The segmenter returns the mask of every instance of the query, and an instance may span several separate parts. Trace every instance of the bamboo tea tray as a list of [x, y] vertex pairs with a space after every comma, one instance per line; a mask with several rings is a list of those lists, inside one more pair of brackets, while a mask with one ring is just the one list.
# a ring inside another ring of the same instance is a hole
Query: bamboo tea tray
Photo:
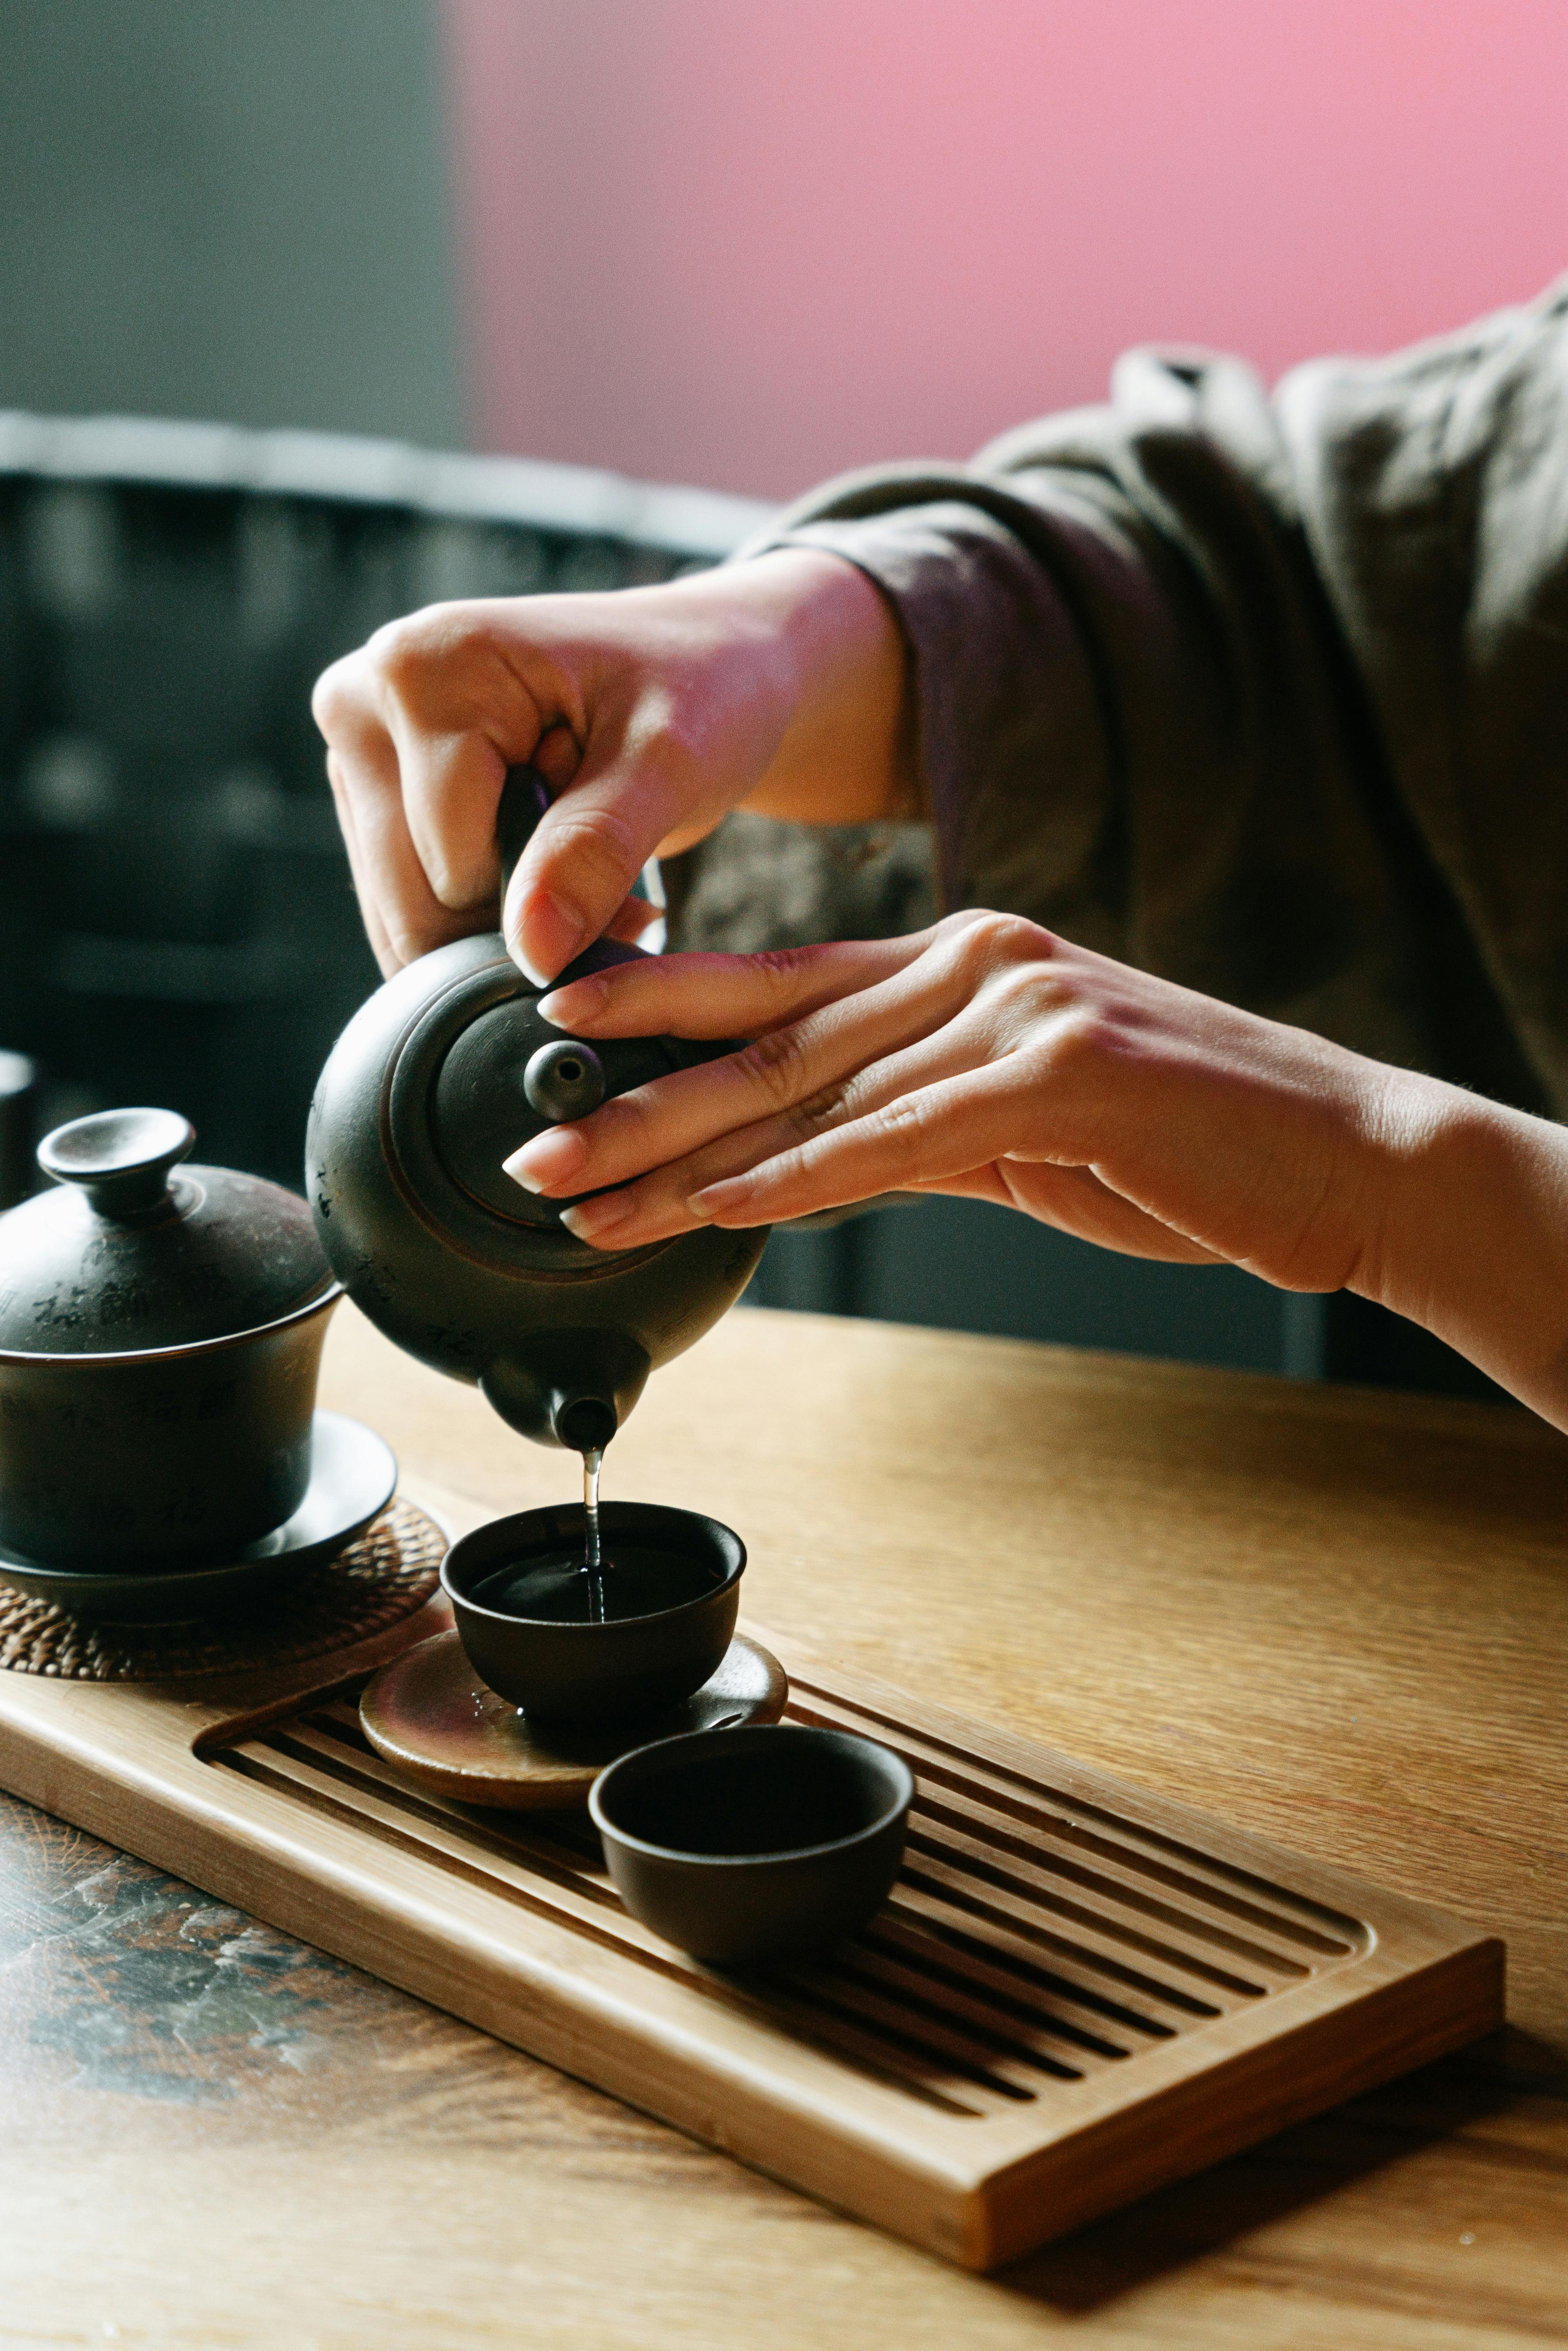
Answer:
[[283, 1669], [161, 1684], [76, 1682], [0, 1671], [0, 1784], [57, 1814], [828, 2201], [972, 2268], [983, 2269], [1495, 2028], [1502, 2020], [1504, 1948], [1469, 1927], [1023, 1741], [814, 1663], [790, 1644], [752, 1628], [790, 1672], [789, 1719], [863, 1730], [904, 1752], [919, 1782], [905, 1865], [893, 1900], [860, 1939], [828, 1962], [769, 1977], [727, 1978], [686, 1959], [629, 1919], [609, 1883], [587, 1818], [488, 1813], [403, 1786], [360, 1733], [356, 1695], [372, 1668], [451, 1621], [440, 1601], [351, 1650]]

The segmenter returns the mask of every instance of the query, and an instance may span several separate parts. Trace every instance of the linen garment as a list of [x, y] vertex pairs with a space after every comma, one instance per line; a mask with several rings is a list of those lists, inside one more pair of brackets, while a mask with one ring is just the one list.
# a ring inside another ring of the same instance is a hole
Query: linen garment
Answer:
[[1134, 350], [1115, 368], [1109, 403], [1022, 426], [964, 465], [895, 465], [840, 479], [799, 503], [745, 556], [779, 544], [826, 548], [858, 564], [889, 600], [910, 649], [922, 808], [932, 828], [860, 827], [821, 839], [736, 817], [673, 872], [674, 942], [739, 946], [911, 929], [930, 917], [929, 841], [943, 904], [1007, 909], [1180, 983], [1533, 1110], [1568, 1113], [1568, 280], [1537, 302], [1386, 360], [1316, 361], [1288, 375], [1272, 395], [1235, 359]]

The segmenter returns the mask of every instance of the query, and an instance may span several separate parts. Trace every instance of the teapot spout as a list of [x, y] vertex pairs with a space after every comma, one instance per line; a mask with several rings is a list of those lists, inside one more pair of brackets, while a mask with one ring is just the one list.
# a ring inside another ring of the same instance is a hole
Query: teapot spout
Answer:
[[619, 1427], [619, 1412], [613, 1396], [601, 1394], [578, 1393], [558, 1397], [549, 1416], [556, 1441], [563, 1447], [585, 1454], [603, 1450]]
[[534, 1441], [581, 1452], [602, 1448], [637, 1402], [653, 1365], [646, 1351], [625, 1332], [568, 1329], [538, 1333], [489, 1365], [479, 1380], [483, 1395], [508, 1426]]

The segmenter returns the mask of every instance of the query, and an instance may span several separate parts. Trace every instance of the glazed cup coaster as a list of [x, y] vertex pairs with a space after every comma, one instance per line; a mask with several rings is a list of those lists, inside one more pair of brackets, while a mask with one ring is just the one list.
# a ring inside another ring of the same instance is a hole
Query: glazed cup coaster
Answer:
[[584, 1805], [595, 1779], [608, 1764], [636, 1747], [682, 1733], [777, 1722], [789, 1691], [784, 1669], [769, 1653], [746, 1635], [736, 1635], [717, 1670], [697, 1692], [657, 1716], [622, 1729], [576, 1732], [531, 1725], [517, 1707], [487, 1687], [473, 1668], [455, 1631], [424, 1641], [377, 1672], [361, 1698], [361, 1727], [374, 1750], [409, 1781], [434, 1793], [486, 1807], [509, 1810], [560, 1810]]

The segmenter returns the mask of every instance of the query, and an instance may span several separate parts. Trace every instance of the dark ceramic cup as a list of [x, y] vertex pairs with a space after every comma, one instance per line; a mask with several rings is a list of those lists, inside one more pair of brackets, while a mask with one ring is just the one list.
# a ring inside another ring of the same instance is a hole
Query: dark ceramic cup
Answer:
[[724, 1525], [694, 1512], [649, 1504], [609, 1502], [601, 1510], [601, 1542], [611, 1562], [619, 1541], [696, 1562], [710, 1573], [711, 1588], [666, 1610], [601, 1623], [565, 1623], [522, 1616], [481, 1604], [472, 1595], [497, 1572], [584, 1544], [584, 1512], [577, 1504], [535, 1510], [492, 1521], [454, 1544], [440, 1571], [464, 1649], [483, 1682], [539, 1722], [571, 1729], [601, 1728], [649, 1719], [693, 1694], [718, 1669], [733, 1638], [746, 1552], [738, 1537]]
[[593, 1783], [589, 1808], [601, 1836], [609, 1872], [629, 1911], [667, 1941], [718, 1966], [804, 1957], [829, 1949], [858, 1930], [888, 1896], [902, 1857], [915, 1781], [900, 1756], [875, 1742], [841, 1731], [779, 1725], [688, 1734], [635, 1750], [607, 1768]]

